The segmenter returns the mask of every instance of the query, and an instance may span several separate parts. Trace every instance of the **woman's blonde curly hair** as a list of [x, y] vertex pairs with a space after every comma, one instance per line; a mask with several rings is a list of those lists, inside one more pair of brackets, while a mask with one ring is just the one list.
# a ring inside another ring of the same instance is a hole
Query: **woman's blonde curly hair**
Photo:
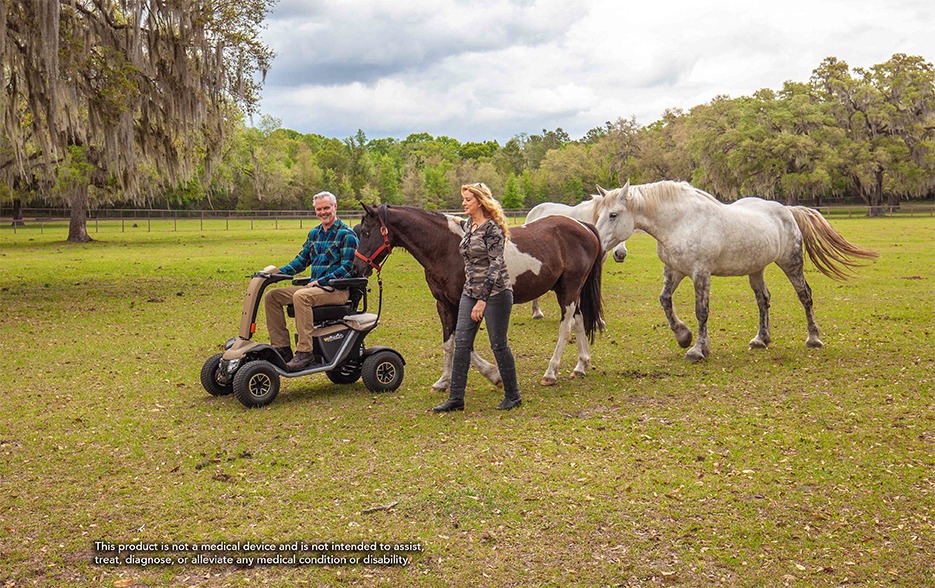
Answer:
[[488, 216], [501, 228], [505, 239], [509, 239], [509, 231], [504, 213], [500, 204], [493, 196], [489, 187], [481, 182], [476, 183], [461, 185], [461, 190], [462, 194], [466, 191], [471, 193], [476, 199], [487, 216]]

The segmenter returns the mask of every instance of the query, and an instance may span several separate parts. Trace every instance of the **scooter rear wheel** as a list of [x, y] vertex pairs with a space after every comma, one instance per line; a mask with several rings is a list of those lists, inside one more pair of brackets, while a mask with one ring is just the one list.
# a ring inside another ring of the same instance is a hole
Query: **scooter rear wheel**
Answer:
[[399, 355], [391, 351], [382, 350], [366, 358], [363, 364], [362, 378], [367, 388], [372, 392], [384, 392], [396, 390], [401, 385], [404, 374], [404, 365]]
[[234, 376], [233, 385], [234, 394], [243, 405], [251, 408], [260, 407], [270, 404], [278, 394], [280, 387], [280, 377], [272, 364], [264, 360], [258, 360], [249, 362], [240, 368]]
[[353, 364], [345, 363], [332, 370], [327, 371], [326, 374], [330, 381], [336, 384], [351, 384], [357, 381], [361, 378], [362, 366], [360, 362], [354, 362]]

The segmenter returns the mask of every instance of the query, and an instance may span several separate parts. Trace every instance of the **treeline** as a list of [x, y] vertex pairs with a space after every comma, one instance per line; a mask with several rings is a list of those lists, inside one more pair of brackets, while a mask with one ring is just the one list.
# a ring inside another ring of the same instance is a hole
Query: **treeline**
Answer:
[[[921, 57], [897, 54], [887, 61], [869, 68], [853, 68], [833, 57], [825, 59], [806, 82], [786, 82], [780, 90], [765, 89], [739, 98], [720, 97], [686, 111], [672, 109], [647, 127], [625, 118], [594, 128], [576, 140], [561, 129], [514, 136], [503, 145], [495, 141], [463, 143], [452, 137], [414, 134], [402, 139], [368, 138], [362, 130], [344, 140], [282, 129], [280, 121], [266, 115], [254, 127], [241, 122], [228, 133], [222, 158], [210, 172], [166, 190], [151, 190], [142, 204], [156, 208], [293, 209], [309, 208], [311, 195], [326, 188], [339, 195], [341, 208], [355, 208], [360, 202], [406, 204], [427, 208], [458, 208], [460, 184], [484, 180], [507, 208], [530, 207], [545, 200], [576, 204], [595, 192], [598, 184], [611, 189], [628, 179], [635, 184], [667, 179], [686, 180], [726, 201], [750, 194], [785, 202], [821, 205], [831, 198], [860, 197], [875, 215], [903, 200], [932, 197], [935, 192], [935, 69]], [[120, 203], [120, 198], [98, 191], [98, 202]]]
[[660, 120], [644, 127], [624, 118], [593, 129], [580, 139], [572, 139], [563, 129], [513, 137], [502, 146], [495, 141], [462, 143], [451, 137], [414, 134], [402, 139], [369, 139], [362, 130], [352, 137], [336, 139], [279, 128], [279, 121], [265, 116], [257, 127], [240, 126], [208, 189], [177, 190], [167, 196], [169, 205], [239, 209], [292, 209], [308, 207], [310, 195], [322, 189], [334, 190], [348, 208], [363, 202], [405, 203], [427, 208], [458, 208], [460, 184], [484, 180], [509, 208], [529, 207], [546, 200], [575, 204], [595, 192], [595, 186], [615, 187], [625, 180], [640, 184], [665, 179], [687, 180], [726, 201], [751, 194], [790, 203], [822, 204], [827, 198], [860, 196], [875, 214], [901, 200], [931, 197], [935, 188], [935, 76], [932, 65], [920, 57], [897, 54], [886, 62], [866, 69], [853, 68], [834, 58], [826, 58], [807, 82], [786, 82], [781, 90], [763, 89], [748, 97], [720, 97], [686, 111], [670, 110]]

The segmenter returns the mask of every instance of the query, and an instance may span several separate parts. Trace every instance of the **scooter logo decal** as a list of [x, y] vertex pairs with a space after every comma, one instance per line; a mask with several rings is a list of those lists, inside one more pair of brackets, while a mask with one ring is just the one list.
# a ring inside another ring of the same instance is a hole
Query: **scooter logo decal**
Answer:
[[322, 341], [327, 342], [337, 341], [342, 339], [345, 337], [345, 333], [341, 332], [339, 333], [335, 333], [335, 334], [324, 337]]

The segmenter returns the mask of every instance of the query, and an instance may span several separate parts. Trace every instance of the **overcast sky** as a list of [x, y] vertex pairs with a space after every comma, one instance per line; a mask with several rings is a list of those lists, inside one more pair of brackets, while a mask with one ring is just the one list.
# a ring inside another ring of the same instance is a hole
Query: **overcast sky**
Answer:
[[362, 129], [370, 140], [425, 132], [466, 141], [497, 140], [501, 145], [519, 133], [536, 134], [561, 127], [575, 140], [608, 121], [634, 117], [641, 126], [657, 121], [666, 108], [690, 109], [719, 95], [744, 96], [764, 87], [779, 90], [785, 80], [806, 82], [825, 57], [834, 56], [854, 67], [868, 67], [887, 61], [895, 52], [935, 59], [935, 2], [930, 0], [788, 0], [772, 2], [729, 0], [477, 0], [280, 0], [268, 19], [264, 39], [277, 54], [264, 86], [260, 112], [280, 119], [284, 128], [343, 139]]

